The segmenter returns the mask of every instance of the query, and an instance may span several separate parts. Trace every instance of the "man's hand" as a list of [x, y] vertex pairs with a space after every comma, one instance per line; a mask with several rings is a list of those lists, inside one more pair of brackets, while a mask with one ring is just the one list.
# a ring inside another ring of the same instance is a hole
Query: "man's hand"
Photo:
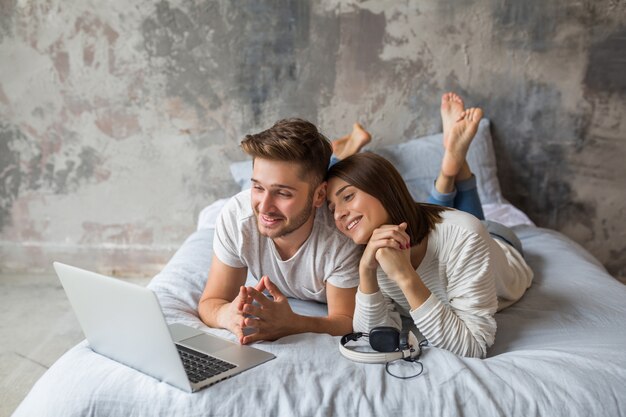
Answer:
[[240, 343], [243, 336], [242, 327], [243, 317], [240, 312], [240, 305], [248, 301], [247, 294], [243, 286], [246, 280], [247, 268], [233, 268], [221, 262], [217, 256], [213, 255], [211, 266], [206, 284], [198, 305], [198, 312], [201, 319], [205, 324], [211, 327], [224, 328], [232, 332], [238, 339]]
[[247, 287], [241, 286], [238, 295], [232, 302], [223, 304], [218, 311], [216, 318], [217, 323], [219, 327], [229, 330], [235, 335], [240, 343], [244, 345], [244, 335], [243, 331], [244, 323], [244, 315], [242, 311], [245, 304], [252, 302], [252, 298], [248, 296]]
[[[287, 299], [271, 281], [268, 276], [263, 276], [256, 287], [248, 287], [245, 289], [247, 293], [247, 301], [243, 303], [239, 313], [254, 316], [243, 319], [243, 327], [254, 329], [254, 332], [245, 336], [241, 340], [242, 345], [261, 340], [274, 340], [294, 333], [294, 329], [293, 325], [296, 317], [289, 304]], [[267, 297], [261, 292], [267, 289], [274, 300]], [[251, 301], [255, 301], [259, 304], [256, 305]]]

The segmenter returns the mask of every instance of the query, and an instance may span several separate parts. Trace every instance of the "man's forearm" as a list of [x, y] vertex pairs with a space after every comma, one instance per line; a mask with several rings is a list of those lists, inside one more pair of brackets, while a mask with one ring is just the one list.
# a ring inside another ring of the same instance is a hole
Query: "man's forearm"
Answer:
[[207, 299], [201, 301], [198, 306], [198, 310], [200, 318], [207, 326], [215, 328], [222, 328], [218, 321], [219, 313], [221, 308], [228, 304], [228, 301], [221, 299]]
[[339, 315], [324, 317], [314, 317], [308, 316], [296, 315], [293, 325], [292, 334], [305, 333], [305, 332], [320, 333], [326, 333], [335, 336], [342, 336], [348, 333], [352, 332], [352, 317]]

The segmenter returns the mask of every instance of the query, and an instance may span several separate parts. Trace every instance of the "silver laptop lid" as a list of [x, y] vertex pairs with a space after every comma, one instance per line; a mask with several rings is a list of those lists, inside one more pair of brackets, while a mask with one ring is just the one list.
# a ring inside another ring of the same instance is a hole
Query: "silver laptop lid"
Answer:
[[176, 348], [173, 342], [156, 296], [152, 291], [146, 288], [60, 263], [55, 262], [54, 266], [85, 335], [92, 349], [101, 354], [184, 390], [191, 391], [191, 387]]

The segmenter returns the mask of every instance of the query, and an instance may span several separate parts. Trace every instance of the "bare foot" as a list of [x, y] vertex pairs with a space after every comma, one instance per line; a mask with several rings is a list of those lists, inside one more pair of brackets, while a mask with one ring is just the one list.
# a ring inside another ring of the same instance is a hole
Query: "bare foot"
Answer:
[[470, 145], [476, 133], [478, 126], [483, 114], [481, 108], [471, 108], [464, 111], [460, 119], [452, 124], [447, 139], [444, 136], [444, 145], [445, 151], [442, 163], [441, 170], [444, 175], [452, 177], [456, 177], [466, 161], [466, 156]]
[[444, 148], [447, 148], [448, 139], [453, 125], [461, 119], [465, 108], [462, 98], [455, 93], [449, 92], [443, 95], [441, 101], [441, 113], [443, 128], [443, 142]]
[[348, 140], [350, 136], [349, 134], [337, 139], [332, 141], [331, 144], [333, 150], [333, 154], [337, 155], [342, 153]]
[[344, 159], [359, 152], [361, 148], [368, 144], [371, 140], [371, 135], [358, 123], [354, 123], [352, 132], [348, 135], [336, 140], [332, 142], [333, 152], [340, 159]]

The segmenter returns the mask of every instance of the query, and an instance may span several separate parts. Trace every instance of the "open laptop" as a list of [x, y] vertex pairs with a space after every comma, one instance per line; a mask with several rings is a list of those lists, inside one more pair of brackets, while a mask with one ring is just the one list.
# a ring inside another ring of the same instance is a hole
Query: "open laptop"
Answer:
[[91, 348], [96, 352], [185, 391], [194, 392], [272, 359], [274, 355], [255, 348], [244, 346], [181, 324], [167, 325], [156, 296], [150, 289], [60, 263], [55, 261], [54, 267]]

